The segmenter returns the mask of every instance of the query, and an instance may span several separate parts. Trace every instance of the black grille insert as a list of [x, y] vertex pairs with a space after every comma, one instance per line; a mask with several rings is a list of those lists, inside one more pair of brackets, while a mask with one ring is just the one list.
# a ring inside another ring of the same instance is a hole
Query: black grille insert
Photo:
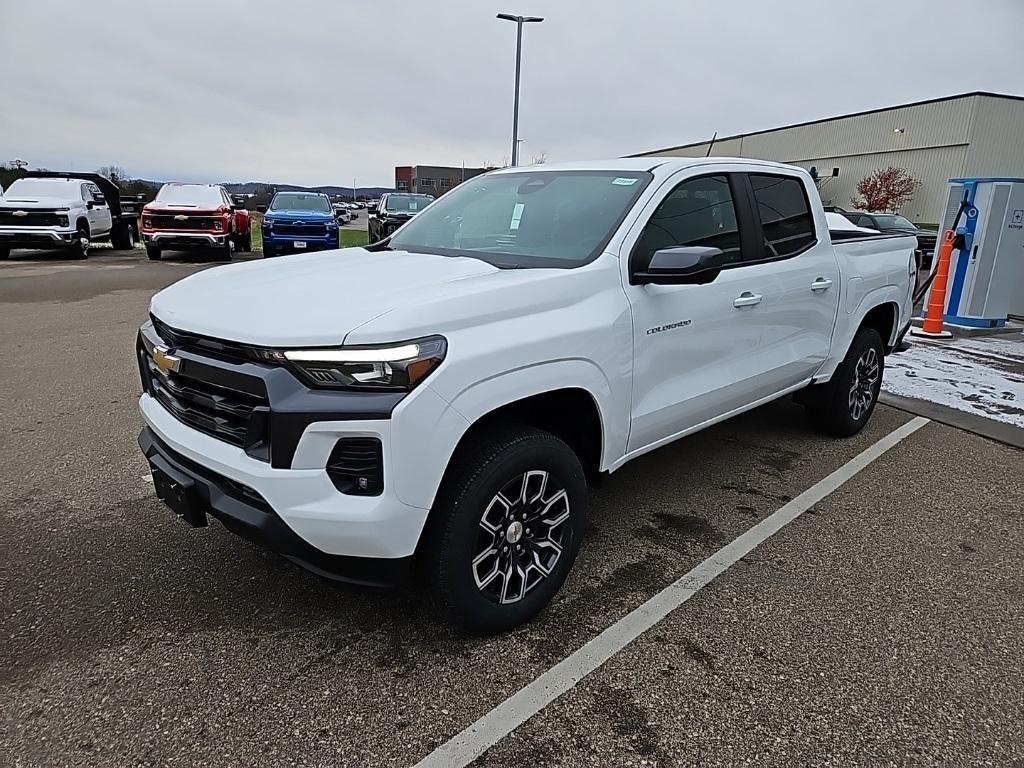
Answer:
[[[52, 210], [34, 210], [30, 209], [22, 210], [0, 210], [0, 226], [43, 227], [61, 226], [60, 220], [61, 215]], [[67, 213], [62, 215], [67, 222]]]

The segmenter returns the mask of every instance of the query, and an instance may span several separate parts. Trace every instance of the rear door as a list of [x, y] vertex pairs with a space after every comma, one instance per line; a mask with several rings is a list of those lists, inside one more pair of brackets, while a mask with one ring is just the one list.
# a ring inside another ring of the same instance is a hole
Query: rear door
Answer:
[[752, 205], [756, 212], [761, 257], [771, 268], [772, 275], [768, 298], [765, 302], [762, 347], [772, 364], [764, 374], [766, 383], [774, 392], [794, 386], [811, 377], [828, 357], [840, 296], [840, 274], [835, 250], [822, 222], [816, 222], [811, 201], [817, 193], [809, 179], [772, 170], [772, 172], [747, 174]]
[[[750, 263], [759, 251], [757, 241], [751, 238], [754, 224], [744, 184], [727, 166], [702, 166], [698, 176], [691, 170], [681, 172], [665, 183], [651, 200], [623, 243], [624, 287], [632, 307], [634, 342], [633, 392], [628, 453], [648, 447], [757, 400], [763, 388], [758, 380], [768, 364], [760, 346], [765, 309], [762, 303], [771, 288], [771, 267]], [[720, 247], [730, 263], [712, 282], [702, 285], [634, 285], [630, 275], [645, 269], [655, 251], [670, 246], [698, 246]]]

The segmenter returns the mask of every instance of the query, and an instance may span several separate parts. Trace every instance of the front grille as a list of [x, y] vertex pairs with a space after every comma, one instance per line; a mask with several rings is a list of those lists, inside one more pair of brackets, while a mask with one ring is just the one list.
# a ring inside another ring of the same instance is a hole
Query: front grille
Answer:
[[297, 236], [322, 237], [326, 235], [327, 230], [325, 225], [321, 223], [310, 223], [306, 224], [290, 223], [283, 223], [279, 224], [275, 223], [272, 232], [276, 234], [291, 236]]
[[[61, 226], [60, 217], [55, 210], [1, 210], [0, 215], [0, 226], [39, 227], [48, 227]], [[15, 215], [17, 211], [26, 215]]]
[[[162, 342], [176, 352], [186, 351], [196, 355], [184, 358], [179, 372], [167, 372], [159, 367], [141, 342], [139, 348], [140, 366], [144, 389], [178, 420], [197, 430], [228, 443], [243, 447], [249, 456], [269, 462], [269, 402], [263, 380], [254, 376], [217, 366], [213, 361], [218, 358], [239, 362], [250, 358], [240, 358], [243, 347], [171, 329], [154, 318], [154, 329]], [[200, 355], [208, 357], [208, 364], [196, 358]]]
[[928, 252], [934, 250], [936, 243], [936, 236], [925, 236], [917, 235], [919, 249]]
[[147, 228], [177, 230], [192, 230], [213, 231], [219, 228], [222, 221], [220, 217], [197, 215], [157, 215], [151, 214], [144, 216], [144, 222]]
[[335, 486], [340, 492], [351, 495], [379, 495], [383, 490], [383, 474], [382, 445], [378, 438], [343, 438], [338, 440], [327, 462], [327, 472]]

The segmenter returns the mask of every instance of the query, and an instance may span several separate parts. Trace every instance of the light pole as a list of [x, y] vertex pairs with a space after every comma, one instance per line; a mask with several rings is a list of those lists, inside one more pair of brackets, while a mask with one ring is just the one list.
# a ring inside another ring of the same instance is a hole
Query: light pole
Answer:
[[542, 22], [544, 18], [507, 14], [497, 14], [497, 19], [512, 21], [517, 24], [517, 35], [514, 103], [512, 149], [511, 166], [518, 166], [518, 121], [521, 61], [522, 29], [524, 23]]

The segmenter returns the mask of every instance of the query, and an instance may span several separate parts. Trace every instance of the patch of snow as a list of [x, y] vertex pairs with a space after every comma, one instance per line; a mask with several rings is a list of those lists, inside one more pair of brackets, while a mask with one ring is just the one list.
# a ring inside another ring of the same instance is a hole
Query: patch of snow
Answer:
[[892, 394], [924, 400], [1024, 428], [1024, 341], [966, 338], [945, 343], [914, 340], [907, 352], [887, 357], [882, 389]]

